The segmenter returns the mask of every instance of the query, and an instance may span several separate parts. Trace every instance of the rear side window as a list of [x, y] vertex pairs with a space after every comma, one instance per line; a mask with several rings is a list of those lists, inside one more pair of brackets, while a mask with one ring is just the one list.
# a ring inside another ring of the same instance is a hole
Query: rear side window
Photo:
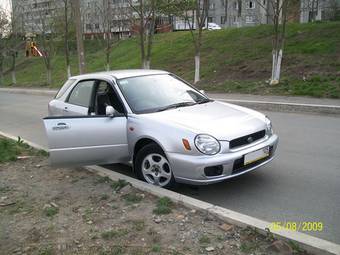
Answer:
[[94, 81], [92, 80], [88, 80], [90, 81], [83, 81], [78, 83], [72, 91], [69, 97], [68, 102], [68, 103], [76, 105], [85, 107], [89, 107], [91, 99], [91, 97], [94, 85]]
[[55, 98], [58, 99], [63, 96], [68, 89], [76, 80], [74, 79], [70, 79], [65, 82], [65, 83], [58, 92]]

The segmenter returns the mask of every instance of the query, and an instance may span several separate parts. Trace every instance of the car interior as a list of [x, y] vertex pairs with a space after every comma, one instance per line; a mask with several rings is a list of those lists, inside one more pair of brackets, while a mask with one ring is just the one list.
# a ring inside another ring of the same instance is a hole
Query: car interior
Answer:
[[113, 106], [116, 111], [120, 113], [125, 113], [124, 108], [117, 94], [112, 87], [112, 86], [105, 81], [97, 81], [94, 87], [95, 93], [93, 93], [92, 103], [92, 107], [89, 108], [89, 113], [93, 115], [106, 115], [106, 107], [109, 106]]

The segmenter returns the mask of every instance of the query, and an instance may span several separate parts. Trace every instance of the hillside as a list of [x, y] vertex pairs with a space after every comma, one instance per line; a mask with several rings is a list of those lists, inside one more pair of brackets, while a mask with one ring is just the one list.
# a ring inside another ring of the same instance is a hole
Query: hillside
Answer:
[[[288, 24], [287, 37], [284, 55], [281, 85], [269, 86], [265, 81], [270, 77], [271, 67], [271, 26], [265, 25], [250, 28], [228, 29], [217, 31], [205, 31], [201, 57], [202, 58], [201, 81], [198, 87], [212, 91], [264, 94], [295, 95], [301, 95], [340, 98], [340, 22], [329, 22], [325, 23], [301, 24]], [[193, 63], [193, 50], [190, 32], [174, 32], [155, 36], [151, 68], [164, 69], [175, 73], [192, 82], [194, 72]], [[18, 86], [45, 86], [45, 71], [42, 59], [38, 58], [27, 59], [23, 57], [24, 51], [23, 49], [18, 60], [17, 74]], [[139, 48], [136, 37], [119, 42], [112, 51], [111, 69], [140, 68]], [[92, 72], [104, 70], [105, 61], [104, 52], [99, 41], [86, 41], [86, 49], [87, 71]], [[56, 55], [53, 60], [53, 87], [61, 86], [66, 77], [62, 47], [60, 46]], [[77, 74], [77, 60], [75, 46], [71, 45], [73, 58], [72, 67], [73, 74]], [[6, 84], [10, 86], [10, 76], [8, 72], [5, 77]]]

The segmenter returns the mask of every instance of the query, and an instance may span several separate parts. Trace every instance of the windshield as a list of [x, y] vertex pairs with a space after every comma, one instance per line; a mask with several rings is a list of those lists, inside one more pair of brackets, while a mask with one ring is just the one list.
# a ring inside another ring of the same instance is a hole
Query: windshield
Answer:
[[189, 106], [199, 103], [204, 103], [212, 101], [185, 83], [171, 75], [165, 74], [161, 74], [159, 75], [151, 75], [127, 78], [118, 80], [118, 84], [122, 92], [133, 112], [138, 113], [148, 113], [166, 110], [173, 108]]

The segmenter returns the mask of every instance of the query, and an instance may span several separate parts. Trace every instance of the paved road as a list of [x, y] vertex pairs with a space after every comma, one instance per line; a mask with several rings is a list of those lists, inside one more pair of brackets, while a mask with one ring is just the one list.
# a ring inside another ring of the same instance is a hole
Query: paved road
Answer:
[[[328, 116], [286, 113], [266, 112], [274, 123], [275, 131], [280, 135], [280, 143], [276, 159], [270, 164], [252, 173], [218, 184], [196, 188], [183, 185], [179, 186], [179, 192], [246, 214], [268, 221], [320, 221], [324, 223], [324, 232], [313, 232], [309, 234], [340, 244], [340, 118]], [[42, 124], [41, 118], [46, 115], [46, 107], [49, 97], [40, 96], [0, 93], [0, 130], [14, 135], [19, 135], [26, 139], [47, 147], [45, 135]], [[116, 165], [111, 167], [120, 171], [130, 171], [128, 168]]]

